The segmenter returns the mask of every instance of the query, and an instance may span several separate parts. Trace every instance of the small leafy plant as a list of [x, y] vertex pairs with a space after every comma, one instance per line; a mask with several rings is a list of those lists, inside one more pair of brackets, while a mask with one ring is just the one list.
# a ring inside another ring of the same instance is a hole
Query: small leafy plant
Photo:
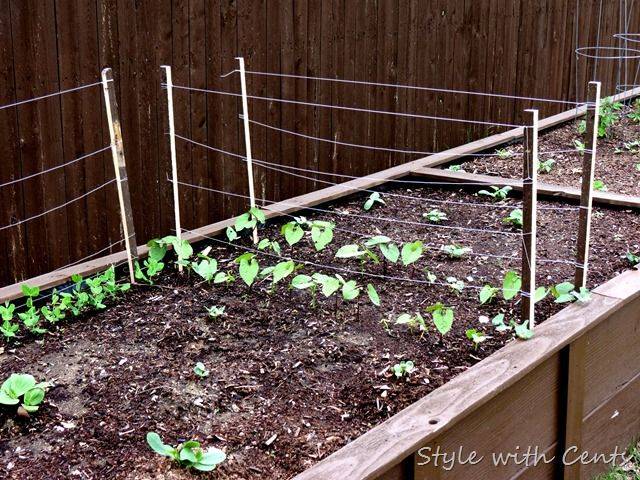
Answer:
[[215, 306], [207, 307], [207, 312], [209, 317], [215, 319], [216, 319], [225, 315], [225, 306], [219, 306], [213, 305]]
[[512, 157], [513, 153], [512, 151], [506, 148], [496, 149], [496, 155], [501, 159], [507, 159]]
[[51, 386], [48, 382], [37, 383], [34, 377], [28, 374], [19, 374], [13, 373], [3, 383], [0, 387], [0, 405], [14, 406], [20, 404], [18, 410], [18, 414], [22, 416], [28, 416], [28, 414], [37, 411], [45, 396], [46, 389]]
[[445, 335], [451, 330], [454, 319], [454, 312], [453, 308], [447, 307], [439, 301], [438, 303], [427, 308], [426, 311], [431, 314], [434, 325], [441, 336]]
[[607, 191], [608, 189], [607, 187], [602, 180], [597, 179], [593, 181], [593, 189], [599, 191]]
[[554, 159], [548, 159], [546, 160], [537, 162], [537, 169], [539, 173], [543, 173], [546, 174], [551, 172], [556, 162]]
[[209, 376], [210, 372], [209, 371], [202, 362], [197, 362], [193, 368], [194, 374], [201, 378], [205, 378], [205, 377]]
[[254, 282], [258, 274], [259, 270], [259, 264], [256, 258], [255, 259], [256, 255], [250, 252], [247, 252], [236, 258], [235, 262], [239, 264], [239, 275], [249, 288]]
[[490, 187], [491, 190], [480, 190], [477, 195], [483, 195], [491, 197], [495, 200], [499, 201], [503, 200], [507, 198], [508, 194], [513, 188], [510, 186], [499, 187], [495, 186]]
[[393, 366], [393, 372], [396, 378], [400, 379], [405, 376], [409, 376], [415, 369], [414, 361], [408, 360], [410, 361], [402, 361], [398, 363]]
[[363, 205], [364, 210], [367, 211], [371, 210], [376, 204], [384, 205], [386, 204], [381, 195], [379, 192], [373, 192], [368, 198]]
[[511, 224], [513, 226], [520, 229], [523, 227], [523, 211], [520, 209], [515, 209], [510, 212], [509, 216], [502, 219], [503, 223]]
[[555, 299], [555, 303], [567, 303], [577, 301], [580, 303], [585, 303], [589, 301], [591, 297], [590, 291], [587, 288], [583, 287], [576, 291], [573, 283], [569, 282], [564, 282], [553, 286], [550, 290], [552, 295]]
[[577, 152], [582, 156], [585, 154], [586, 150], [586, 144], [580, 140], [576, 139], [573, 142]]
[[427, 213], [423, 213], [423, 217], [427, 219], [429, 221], [433, 223], [440, 223], [444, 221], [448, 220], [447, 214], [437, 209], [433, 209]]
[[486, 341], [488, 337], [482, 332], [475, 329], [469, 329], [467, 330], [466, 331], [466, 335], [469, 340], [471, 340], [474, 346], [474, 349], [477, 349], [480, 343]]
[[403, 245], [401, 252], [401, 258], [403, 265], [407, 266], [415, 262], [422, 256], [423, 250], [423, 242], [419, 240], [407, 243]]
[[464, 247], [459, 245], [453, 244], [445, 245], [441, 246], [441, 250], [451, 258], [454, 259], [459, 259], [472, 252], [472, 249], [469, 247]]
[[[636, 267], [640, 262], [640, 256], [635, 254], [630, 251], [626, 251], [625, 257], [632, 267]], [[2, 307], [0, 307], [0, 313], [2, 313]], [[2, 317], [3, 317], [4, 320], [4, 314]]]
[[193, 468], [200, 471], [212, 471], [221, 463], [226, 459], [226, 454], [221, 450], [212, 446], [206, 450], [202, 449], [199, 442], [191, 440], [178, 445], [176, 447], [164, 444], [160, 436], [154, 432], [149, 432], [146, 437], [147, 442], [151, 449], [158, 454], [172, 459], [182, 467], [189, 469]]
[[400, 256], [400, 251], [397, 245], [388, 237], [381, 235], [375, 236], [365, 241], [364, 245], [368, 248], [372, 248], [377, 246], [385, 259], [394, 264], [397, 263]]
[[503, 281], [503, 288], [502, 290], [504, 299], [509, 300], [513, 299], [520, 291], [522, 285], [522, 281], [520, 276], [514, 271], [508, 271], [505, 275]]
[[400, 325], [407, 325], [410, 331], [418, 329], [422, 334], [428, 330], [426, 323], [422, 315], [418, 311], [413, 315], [406, 313], [404, 313], [398, 316], [395, 321], [395, 324]]
[[464, 172], [463, 167], [460, 165], [451, 165], [446, 169], [453, 172]]

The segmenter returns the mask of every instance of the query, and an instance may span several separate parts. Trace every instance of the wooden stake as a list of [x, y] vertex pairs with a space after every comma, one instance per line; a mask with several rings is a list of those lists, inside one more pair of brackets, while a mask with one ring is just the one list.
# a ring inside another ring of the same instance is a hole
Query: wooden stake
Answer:
[[104, 68], [102, 72], [102, 79], [106, 113], [108, 121], [111, 144], [111, 149], [121, 214], [121, 220], [131, 282], [135, 284], [135, 277], [134, 262], [137, 258], [137, 246], [129, 191], [121, 125], [120, 121], [113, 77], [111, 68]]
[[535, 282], [536, 260], [537, 208], [537, 175], [538, 153], [538, 109], [525, 110], [530, 114], [530, 126], [524, 127], [523, 184], [523, 223], [522, 274], [522, 290], [525, 294], [522, 296], [521, 309], [522, 322], [528, 321], [530, 330], [534, 328], [535, 320], [534, 314], [535, 308]]
[[586, 137], [585, 146], [586, 150], [583, 159], [581, 193], [579, 217], [579, 227], [577, 245], [577, 263], [574, 282], [576, 290], [586, 286], [587, 281], [592, 205], [593, 186], [597, 143], [597, 136], [599, 119], [601, 82], [591, 81], [588, 86], [588, 97], [590, 104], [586, 116]]
[[[175, 134], [174, 112], [173, 101], [173, 93], [172, 74], [170, 66], [161, 66], [163, 74], [162, 83], [166, 84], [167, 98], [167, 107], [168, 119], [169, 139], [172, 170], [173, 199], [174, 203], [174, 215], [176, 236], [179, 242], [182, 237], [180, 212], [179, 191]], [[179, 263], [178, 268], [179, 272], [183, 272], [183, 265]]]
[[[241, 82], [242, 104], [246, 158], [250, 206], [252, 208], [256, 207], [254, 188], [254, 180], [252, 166], [252, 158], [250, 132], [250, 128], [248, 106], [246, 82], [245, 66], [243, 57], [236, 57], [239, 63], [239, 70]], [[254, 244], [258, 242], [257, 228], [254, 228], [253, 233], [253, 240]]]

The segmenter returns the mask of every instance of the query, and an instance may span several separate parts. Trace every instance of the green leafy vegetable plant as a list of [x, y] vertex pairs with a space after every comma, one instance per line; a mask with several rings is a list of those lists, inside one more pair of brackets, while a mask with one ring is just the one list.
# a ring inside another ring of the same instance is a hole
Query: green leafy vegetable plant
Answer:
[[596, 179], [593, 182], [593, 189], [599, 191], [607, 191], [608, 189], [607, 187], [602, 180]]
[[213, 305], [215, 306], [207, 307], [207, 312], [209, 317], [215, 319], [216, 319], [225, 315], [225, 311], [226, 307], [224, 306], [219, 306]]
[[243, 281], [250, 287], [254, 282], [258, 274], [259, 270], [259, 264], [255, 254], [247, 252], [236, 258], [235, 262], [239, 264], [239, 274]]
[[453, 308], [447, 307], [439, 301], [438, 303], [427, 308], [426, 311], [431, 314], [435, 327], [442, 337], [451, 330], [454, 319], [454, 312]]
[[408, 360], [410, 361], [402, 361], [399, 363], [395, 364], [392, 368], [395, 377], [399, 379], [405, 376], [409, 376], [415, 369], [414, 361]]
[[193, 468], [200, 471], [212, 471], [226, 459], [226, 455], [222, 450], [212, 447], [204, 450], [199, 442], [191, 440], [175, 446], [167, 445], [163, 443], [161, 438], [156, 432], [149, 432], [146, 437], [147, 442], [151, 449], [158, 454], [172, 459], [182, 467], [189, 469]]
[[281, 253], [281, 249], [280, 245], [277, 241], [273, 241], [267, 238], [264, 238], [258, 243], [257, 248], [260, 250], [269, 250], [273, 251], [276, 255], [280, 255]]
[[3, 383], [0, 387], [0, 405], [13, 406], [20, 404], [18, 411], [18, 415], [28, 416], [28, 414], [37, 411], [45, 396], [46, 391], [51, 385], [47, 382], [37, 383], [34, 377], [28, 374], [21, 374], [13, 373]]
[[479, 295], [480, 303], [483, 304], [489, 303], [496, 296], [500, 289], [490, 286], [492, 285], [484, 285], [480, 291]]
[[588, 302], [591, 298], [590, 290], [582, 286], [579, 290], [575, 290], [575, 286], [570, 282], [564, 282], [559, 284], [558, 284], [551, 288], [551, 294], [555, 299], [555, 303], [567, 303], [575, 301], [582, 303]]
[[385, 205], [385, 201], [382, 198], [381, 194], [378, 192], [373, 192], [368, 198], [363, 205], [364, 210], [367, 211], [371, 210], [376, 204]]
[[12, 321], [14, 318], [15, 305], [7, 302], [3, 305], [0, 305], [0, 317], [2, 320], [2, 325], [0, 325], [0, 332], [7, 340], [16, 336], [16, 333], [20, 328], [18, 323], [13, 323]]
[[509, 300], [513, 299], [521, 290], [522, 282], [521, 277], [514, 271], [508, 271], [505, 275], [503, 281], [503, 286], [502, 290], [504, 299]]
[[445, 245], [441, 246], [441, 250], [451, 258], [454, 259], [459, 259], [472, 252], [472, 249], [469, 247], [465, 247], [454, 244], [449, 245]]
[[487, 340], [488, 337], [482, 332], [475, 329], [467, 329], [466, 331], [466, 335], [469, 340], [471, 340], [474, 346], [474, 350], [478, 348], [479, 344]]
[[499, 201], [503, 200], [507, 198], [508, 194], [513, 188], [510, 186], [499, 187], [495, 186], [490, 187], [491, 190], [482, 190], [478, 191], [478, 195], [483, 195], [488, 196], [494, 199]]
[[[385, 259], [393, 264], [397, 263], [400, 256], [400, 251], [398, 247], [390, 238], [383, 235], [379, 235], [371, 238], [365, 241], [364, 245], [368, 248], [373, 248], [377, 246]], [[386, 262], [385, 264], [385, 272], [386, 270]]]
[[463, 167], [460, 165], [451, 165], [446, 169], [453, 172], [464, 172]]
[[304, 236], [304, 230], [301, 224], [298, 221], [294, 220], [284, 224], [281, 228], [281, 233], [285, 238], [286, 242], [291, 246], [292, 246], [299, 242]]
[[461, 294], [465, 287], [465, 283], [461, 280], [457, 279], [456, 277], [450, 276], [445, 278], [448, 285], [456, 294]]
[[395, 321], [395, 324], [400, 325], [407, 325], [410, 331], [417, 329], [423, 334], [428, 330], [426, 323], [422, 315], [418, 311], [413, 315], [406, 313], [404, 313], [398, 316]]
[[512, 151], [506, 148], [496, 149], [496, 155], [501, 159], [507, 159], [512, 157], [513, 153]]
[[540, 173], [546, 174], [551, 172], [556, 162], [554, 159], [548, 159], [546, 160], [537, 162], [537, 171]]
[[516, 336], [523, 340], [529, 340], [534, 336], [534, 332], [529, 327], [529, 321], [525, 321], [523, 324], [519, 324], [513, 321], [512, 320], [511, 325], [514, 327]]
[[209, 376], [210, 372], [209, 371], [202, 362], [197, 362], [193, 368], [194, 374], [201, 378], [205, 378], [205, 377]]
[[433, 223], [440, 223], [444, 221], [448, 220], [447, 214], [437, 209], [433, 209], [426, 213], [423, 213], [423, 217], [425, 218], [429, 221]]
[[512, 326], [504, 323], [505, 315], [502, 313], [498, 313], [491, 321], [492, 325], [494, 326], [496, 330], [500, 332], [510, 330], [512, 329]]
[[18, 314], [18, 316], [26, 328], [31, 332], [37, 334], [42, 334], [47, 331], [41, 327], [40, 324], [41, 317], [37, 309], [34, 304], [34, 300], [40, 293], [40, 289], [37, 287], [31, 287], [24, 283], [21, 288], [23, 294], [27, 299], [25, 303], [27, 310]]
[[520, 209], [515, 209], [510, 212], [509, 216], [502, 219], [502, 222], [510, 224], [517, 228], [521, 229], [523, 226], [523, 211]]
[[[636, 267], [639, 263], [640, 265], [640, 256], [635, 254], [630, 251], [626, 251], [625, 257], [631, 265], [631, 266]], [[0, 307], [0, 314], [2, 311], [2, 307]], [[4, 316], [3, 314], [3, 318], [4, 320]]]
[[311, 232], [311, 239], [317, 251], [321, 251], [332, 242], [334, 234], [335, 223], [325, 221], [315, 220], [310, 222]]
[[406, 243], [402, 246], [401, 253], [401, 258], [403, 265], [407, 266], [415, 262], [422, 256], [423, 250], [423, 245], [422, 241], [418, 240], [417, 241]]

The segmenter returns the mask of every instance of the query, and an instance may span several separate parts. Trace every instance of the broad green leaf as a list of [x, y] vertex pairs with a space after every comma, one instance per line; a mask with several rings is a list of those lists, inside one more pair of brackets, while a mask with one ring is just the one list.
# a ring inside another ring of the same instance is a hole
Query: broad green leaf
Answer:
[[289, 245], [292, 246], [297, 243], [302, 239], [304, 235], [304, 231], [297, 222], [293, 221], [282, 226], [281, 231]]
[[35, 406], [40, 404], [44, 400], [45, 392], [42, 388], [34, 388], [24, 393], [24, 404], [30, 406]]
[[548, 295], [549, 291], [546, 287], [542, 286], [538, 287], [535, 291], [534, 298], [534, 302], [538, 302], [542, 300]]
[[380, 244], [379, 248], [384, 256], [388, 260], [393, 263], [395, 263], [399, 260], [400, 253], [399, 249], [397, 245], [393, 243], [386, 244]]
[[306, 289], [312, 287], [314, 283], [311, 277], [307, 275], [301, 274], [294, 277], [291, 282], [291, 286], [297, 289]]
[[251, 259], [245, 258], [240, 261], [239, 272], [241, 278], [248, 286], [252, 285], [259, 271], [259, 265], [257, 260], [252, 257]]
[[515, 297], [520, 291], [522, 282], [520, 276], [516, 272], [512, 271], [508, 271], [505, 275], [503, 282], [503, 296], [505, 300], [509, 300]]
[[166, 456], [171, 458], [175, 449], [169, 445], [165, 445], [158, 434], [154, 432], [148, 432], [146, 438], [148, 444], [152, 450], [161, 455]]
[[339, 248], [335, 255], [336, 258], [355, 258], [360, 257], [366, 253], [362, 250], [361, 250], [359, 246], [355, 244], [349, 244], [343, 246]]
[[342, 289], [342, 295], [345, 300], [352, 300], [358, 297], [360, 293], [360, 287], [358, 287], [355, 280], [350, 280], [343, 284]]
[[379, 307], [380, 305], [380, 299], [378, 294], [374, 286], [370, 283], [368, 284], [367, 285], [367, 293], [369, 297], [369, 298], [374, 305]]
[[39, 287], [36, 286], [32, 287], [26, 284], [22, 284], [21, 287], [22, 292], [25, 296], [30, 297], [35, 297], [39, 295], [40, 291]]
[[432, 313], [434, 324], [436, 328], [441, 335], [445, 335], [451, 330], [453, 323], [454, 318], [454, 314], [453, 309], [444, 307], [434, 311]]
[[422, 254], [422, 250], [423, 244], [420, 240], [404, 244], [401, 253], [402, 263], [406, 266], [418, 260]]
[[238, 238], [238, 234], [237, 233], [233, 227], [230, 226], [226, 228], [226, 235], [229, 242], [232, 242]]
[[206, 465], [215, 466], [223, 462], [226, 458], [226, 454], [221, 450], [214, 447], [210, 447], [205, 451], [203, 456], [200, 461], [201, 464]]
[[276, 283], [290, 275], [295, 269], [295, 263], [291, 260], [281, 262], [275, 265], [273, 272], [273, 283]]
[[252, 207], [249, 211], [250, 214], [259, 222], [263, 224], [266, 222], [266, 217], [264, 212], [257, 207]]
[[250, 213], [248, 212], [237, 217], [234, 226], [236, 231], [240, 231], [246, 229], [253, 229], [256, 225], [256, 220], [252, 218]]
[[331, 224], [327, 225], [314, 224], [311, 229], [311, 237], [314, 244], [315, 248], [319, 251], [325, 248], [333, 239], [333, 227]]
[[534, 334], [533, 330], [529, 329], [528, 327], [529, 321], [526, 321], [522, 324], [515, 324], [515, 332], [518, 338], [525, 340], [531, 339], [532, 338]]
[[498, 289], [489, 285], [484, 285], [479, 294], [479, 298], [482, 305], [488, 302], [494, 298], [498, 290]]
[[0, 386], [0, 390], [6, 392], [10, 397], [17, 398], [23, 395], [30, 390], [35, 387], [36, 383], [35, 378], [29, 374], [18, 374], [14, 373]]
[[325, 297], [329, 297], [335, 293], [339, 288], [340, 290], [341, 282], [337, 278], [322, 274], [316, 272], [313, 276], [313, 280], [318, 283], [322, 286], [322, 293]]
[[4, 391], [0, 391], [0, 405], [15, 405], [19, 403], [19, 399], [14, 397], [10, 396], [3, 390]]
[[190, 447], [186, 446], [183, 445], [182, 449], [180, 451], [179, 457], [181, 461], [191, 462], [189, 463], [195, 464], [197, 460], [195, 452]]
[[371, 238], [365, 241], [365, 246], [370, 247], [372, 247], [378, 245], [387, 244], [391, 242], [391, 239], [388, 237], [383, 235], [379, 235], [377, 236], [371, 237]]

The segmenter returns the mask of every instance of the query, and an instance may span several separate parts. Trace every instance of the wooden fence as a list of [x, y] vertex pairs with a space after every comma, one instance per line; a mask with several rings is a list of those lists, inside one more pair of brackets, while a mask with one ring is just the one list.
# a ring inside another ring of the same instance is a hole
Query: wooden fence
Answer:
[[[113, 67], [118, 92], [138, 241], [169, 232], [172, 226], [172, 192], [166, 178], [170, 170], [159, 65], [172, 65], [175, 84], [238, 92], [238, 75], [220, 76], [236, 68], [235, 55], [244, 55], [248, 70], [277, 72], [567, 99], [582, 98], [588, 77], [603, 80], [605, 94], [614, 92], [616, 84], [631, 83], [636, 62], [618, 70], [618, 61], [595, 61], [574, 56], [575, 46], [617, 44], [611, 35], [621, 30], [621, 2], [558, 0], [321, 1], [267, 0], [210, 1], [102, 0], [5, 0], [0, 3], [0, 105], [96, 81], [103, 66]], [[95, 88], [0, 111], [0, 184], [32, 174], [109, 144], [100, 90]], [[0, 285], [13, 283], [82, 259], [122, 238], [114, 185], [35, 220], [0, 231]], [[491, 129], [465, 125], [253, 101], [250, 106], [253, 119], [283, 129], [334, 140], [423, 151], [438, 151], [486, 135]], [[521, 111], [532, 104], [504, 99], [255, 76], [249, 76], [248, 89], [252, 94], [384, 110], [513, 123], [521, 122]], [[9, 225], [75, 199], [113, 176], [111, 160], [106, 154], [0, 189], [0, 226]], [[254, 156], [267, 161], [360, 176], [408, 161], [412, 156], [332, 146], [252, 125]], [[229, 151], [244, 153], [236, 98], [175, 91], [177, 133]], [[179, 177], [194, 184], [246, 194], [246, 176], [239, 161], [179, 142]], [[181, 188], [184, 228], [192, 229], [232, 215], [245, 207], [243, 200]], [[317, 182], [257, 170], [257, 197], [277, 200], [319, 188]], [[630, 11], [628, 31], [639, 31], [640, 12]], [[565, 106], [540, 105], [543, 116], [563, 110]]]

